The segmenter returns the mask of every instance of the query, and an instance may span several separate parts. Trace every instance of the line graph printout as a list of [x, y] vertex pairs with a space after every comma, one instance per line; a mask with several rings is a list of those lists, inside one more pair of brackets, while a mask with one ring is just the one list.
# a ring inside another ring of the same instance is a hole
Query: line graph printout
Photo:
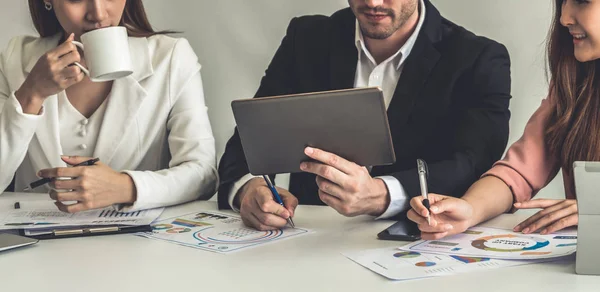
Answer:
[[569, 255], [575, 253], [576, 249], [577, 237], [576, 232], [563, 232], [555, 234], [546, 235], [536, 234], [525, 234], [514, 232], [510, 230], [482, 227], [473, 227], [462, 233], [444, 239], [427, 241], [421, 240], [401, 247], [402, 250], [429, 253], [477, 257], [486, 257], [500, 259], [539, 259], [560, 257]]

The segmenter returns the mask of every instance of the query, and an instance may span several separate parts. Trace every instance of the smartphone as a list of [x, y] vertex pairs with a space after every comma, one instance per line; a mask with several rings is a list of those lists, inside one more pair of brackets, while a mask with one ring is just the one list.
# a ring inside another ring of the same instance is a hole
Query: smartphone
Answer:
[[420, 236], [421, 232], [418, 228], [417, 224], [409, 220], [401, 220], [382, 231], [377, 235], [379, 239], [384, 240], [409, 241], [413, 241], [420, 240]]

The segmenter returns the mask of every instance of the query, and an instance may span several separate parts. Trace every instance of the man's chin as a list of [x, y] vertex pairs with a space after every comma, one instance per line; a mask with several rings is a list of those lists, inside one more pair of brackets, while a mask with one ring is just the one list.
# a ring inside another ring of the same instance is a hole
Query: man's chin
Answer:
[[363, 36], [373, 39], [385, 39], [391, 36], [394, 33], [390, 33], [390, 31], [385, 29], [379, 29], [375, 30], [363, 31]]

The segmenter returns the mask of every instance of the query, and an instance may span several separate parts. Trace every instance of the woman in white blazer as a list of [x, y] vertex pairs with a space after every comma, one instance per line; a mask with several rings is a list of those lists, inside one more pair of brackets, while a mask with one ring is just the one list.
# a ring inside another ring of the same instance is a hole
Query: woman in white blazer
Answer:
[[[208, 199], [213, 195], [218, 184], [215, 145], [204, 99], [198, 59], [186, 39], [168, 37], [162, 32], [154, 32], [148, 22], [141, 0], [28, 0], [34, 25], [42, 37], [17, 37], [11, 40], [7, 48], [0, 56], [0, 190], [4, 190], [14, 177], [14, 189], [18, 192], [40, 177], [71, 177], [71, 180], [57, 180], [33, 191], [49, 192], [59, 209], [66, 212], [74, 212], [110, 206], [123, 210], [143, 209], [176, 204], [198, 199]], [[117, 25], [125, 26], [128, 30], [130, 50], [134, 71], [133, 75], [110, 82], [94, 83], [72, 63], [79, 62], [85, 65], [85, 56], [71, 43], [88, 30]], [[68, 167], [86, 160], [95, 156], [101, 161], [92, 166]], [[62, 204], [67, 201], [75, 204]]]

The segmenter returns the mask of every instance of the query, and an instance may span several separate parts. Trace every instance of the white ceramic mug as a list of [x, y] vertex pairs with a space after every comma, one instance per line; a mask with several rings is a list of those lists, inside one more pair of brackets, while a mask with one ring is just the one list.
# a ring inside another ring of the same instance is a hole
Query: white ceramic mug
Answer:
[[129, 50], [128, 37], [126, 28], [121, 26], [114, 26], [95, 30], [86, 33], [81, 36], [81, 42], [73, 41], [74, 44], [84, 51], [87, 68], [76, 62], [74, 64], [79, 67], [94, 82], [102, 82], [109, 81], [125, 77], [133, 73], [132, 65]]

